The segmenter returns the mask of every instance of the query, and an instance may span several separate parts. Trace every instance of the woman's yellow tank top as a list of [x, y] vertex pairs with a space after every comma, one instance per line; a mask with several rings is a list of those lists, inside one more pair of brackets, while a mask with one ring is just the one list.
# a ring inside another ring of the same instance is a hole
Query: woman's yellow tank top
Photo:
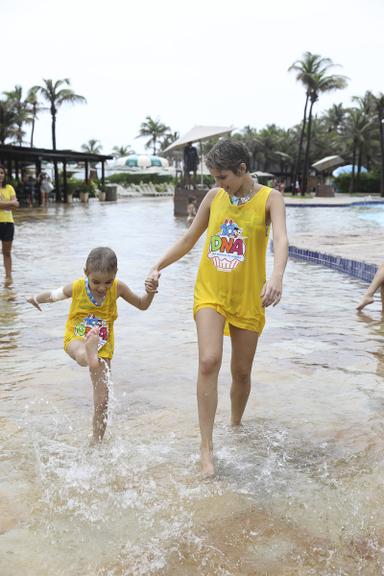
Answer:
[[115, 279], [112, 285], [107, 291], [103, 304], [99, 306], [92, 303], [86, 291], [85, 278], [81, 278], [74, 281], [72, 285], [72, 301], [65, 329], [64, 342], [64, 349], [66, 349], [70, 341], [74, 339], [83, 339], [87, 332], [94, 326], [99, 326], [99, 350], [98, 355], [103, 358], [112, 358], [114, 350], [114, 322], [117, 317], [117, 279]]
[[266, 224], [266, 203], [272, 188], [263, 186], [248, 202], [238, 206], [231, 204], [229, 196], [221, 187], [211, 203], [207, 235], [195, 285], [194, 298], [194, 316], [198, 310], [208, 307], [214, 309], [226, 318], [225, 334], [229, 334], [228, 323], [241, 328], [261, 333], [265, 323], [265, 311], [261, 304], [261, 291], [266, 279], [266, 251], [268, 243], [269, 229]]
[[[8, 202], [17, 196], [14, 189], [11, 185], [6, 185], [4, 188], [0, 188], [0, 200], [4, 202]], [[0, 222], [5, 223], [3, 222], [13, 223], [14, 219], [12, 210], [0, 210]]]

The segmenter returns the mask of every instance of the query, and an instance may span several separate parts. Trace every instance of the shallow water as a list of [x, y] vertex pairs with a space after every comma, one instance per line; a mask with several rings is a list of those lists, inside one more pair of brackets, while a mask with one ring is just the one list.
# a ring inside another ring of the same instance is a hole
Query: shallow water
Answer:
[[[199, 439], [195, 400], [196, 338], [191, 308], [194, 281], [202, 242], [188, 256], [163, 272], [159, 294], [148, 312], [137, 311], [120, 301], [116, 333], [116, 348], [112, 366], [113, 396], [110, 421], [103, 447], [92, 452], [88, 447], [91, 422], [91, 389], [86, 369], [78, 368], [61, 350], [68, 301], [45, 306], [42, 314], [25, 303], [24, 294], [58, 286], [80, 276], [86, 255], [96, 245], [109, 245], [119, 253], [119, 277], [140, 293], [144, 275], [165, 247], [185, 230], [185, 221], [173, 218], [171, 198], [131, 200], [114, 204], [78, 205], [20, 214], [14, 251], [15, 291], [0, 291], [0, 576], [198, 576], [340, 576], [384, 574], [384, 484], [383, 477], [384, 357], [382, 351], [384, 327], [378, 302], [362, 315], [353, 310], [366, 285], [330, 270], [295, 261], [289, 261], [283, 302], [268, 313], [267, 327], [260, 341], [253, 372], [253, 389], [242, 428], [235, 432], [229, 428], [229, 347], [227, 342], [221, 375], [215, 441], [218, 474], [212, 481], [199, 478], [197, 452]], [[332, 225], [323, 209], [288, 210], [289, 230]], [[354, 218], [348, 211], [333, 218]]]

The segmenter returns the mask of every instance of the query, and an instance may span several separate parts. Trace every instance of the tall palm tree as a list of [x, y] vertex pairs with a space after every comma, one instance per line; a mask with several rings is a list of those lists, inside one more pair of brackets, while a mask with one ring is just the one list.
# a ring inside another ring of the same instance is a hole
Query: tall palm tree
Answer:
[[48, 102], [52, 120], [51, 126], [52, 136], [52, 146], [53, 150], [56, 150], [56, 120], [58, 109], [62, 104], [67, 103], [75, 104], [76, 103], [85, 103], [86, 101], [85, 97], [77, 94], [70, 88], [70, 80], [66, 79], [54, 81], [51, 79], [43, 79], [43, 86], [37, 85], [32, 88], [32, 90], [39, 94]]
[[32, 148], [34, 143], [34, 137], [35, 127], [36, 121], [38, 117], [38, 112], [45, 109], [40, 105], [38, 98], [37, 92], [35, 88], [32, 88], [28, 91], [26, 101], [30, 111], [31, 121], [30, 147]]
[[15, 113], [14, 108], [8, 98], [5, 100], [0, 100], [0, 144], [4, 145], [6, 140], [12, 136], [14, 132], [15, 126]]
[[352, 173], [350, 190], [353, 194], [358, 184], [361, 167], [362, 157], [362, 153], [364, 146], [369, 139], [373, 124], [372, 119], [370, 119], [362, 109], [354, 108], [350, 110], [346, 119], [345, 131], [345, 135], [350, 141], [352, 148]]
[[[328, 80], [328, 88], [325, 80], [327, 71], [334, 66], [332, 60], [307, 51], [304, 54], [301, 60], [297, 60], [290, 66], [289, 71], [296, 71], [296, 79], [302, 83], [306, 91], [306, 95], [303, 118], [299, 142], [298, 152], [293, 177], [295, 183], [299, 179], [302, 155], [307, 121], [309, 125], [312, 118], [312, 109], [314, 104], [318, 99], [320, 92], [332, 89], [336, 89], [336, 85], [331, 88], [332, 81]], [[310, 139], [310, 124], [308, 130], [306, 157], [304, 164], [303, 176], [304, 184], [302, 187], [305, 191], [307, 179], [308, 159]], [[334, 76], [334, 83], [337, 84], [336, 79], [339, 78], [338, 87], [346, 86], [346, 77]], [[307, 118], [308, 106], [310, 106]]]
[[[76, 94], [72, 89], [67, 87], [71, 85], [69, 79], [66, 79], [54, 81], [51, 79], [43, 79], [43, 86], [37, 85], [32, 88], [37, 94], [39, 94], [48, 102], [51, 115], [52, 148], [56, 151], [56, 118], [59, 107], [65, 103], [81, 103], [86, 102], [86, 99], [82, 96]], [[56, 196], [56, 201], [61, 201], [61, 196], [59, 184], [59, 176], [57, 162], [55, 159], [54, 164], [54, 169]]]
[[146, 121], [141, 124], [140, 131], [138, 137], [143, 137], [150, 136], [150, 138], [145, 145], [146, 148], [150, 148], [152, 146], [153, 150], [153, 154], [156, 155], [156, 147], [158, 139], [165, 134], [170, 131], [170, 128], [158, 120], [153, 120], [150, 116], [146, 116]]
[[345, 88], [347, 85], [347, 77], [340, 75], [335, 75], [331, 74], [327, 75], [327, 70], [331, 67], [328, 65], [325, 67], [320, 68], [312, 77], [312, 85], [310, 89], [310, 105], [308, 115], [307, 140], [305, 153], [303, 174], [302, 193], [306, 192], [308, 176], [309, 162], [309, 154], [311, 138], [312, 113], [314, 104], [318, 101], [320, 94], [331, 91]]
[[374, 96], [374, 103], [379, 132], [380, 144], [381, 167], [380, 190], [380, 195], [384, 197], [384, 94], [379, 92], [378, 96]]
[[13, 130], [13, 135], [17, 143], [21, 146], [23, 142], [24, 137], [26, 133], [23, 129], [24, 124], [31, 123], [31, 117], [30, 112], [27, 105], [27, 101], [23, 97], [23, 91], [21, 86], [16, 85], [12, 91], [5, 91], [4, 93], [6, 97], [14, 111], [14, 119], [15, 127]]

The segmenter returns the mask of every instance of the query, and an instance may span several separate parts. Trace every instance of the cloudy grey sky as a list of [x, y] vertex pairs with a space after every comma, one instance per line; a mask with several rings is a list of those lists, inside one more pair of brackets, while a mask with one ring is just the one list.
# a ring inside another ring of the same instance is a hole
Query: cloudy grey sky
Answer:
[[[11, 90], [17, 83], [26, 90], [44, 78], [58, 79], [69, 78], [73, 89], [87, 98], [87, 105], [65, 106], [59, 110], [57, 125], [57, 147], [78, 149], [92, 137], [102, 142], [104, 153], [109, 153], [114, 145], [131, 145], [139, 152], [144, 150], [145, 140], [136, 138], [142, 121], [149, 115], [160, 120], [182, 134], [197, 124], [231, 125], [241, 128], [248, 124], [259, 129], [272, 122], [286, 128], [300, 122], [304, 101], [304, 91], [287, 68], [306, 51], [317, 53], [343, 66], [338, 71], [350, 78], [348, 89], [322, 97], [316, 108], [317, 113], [336, 103], [351, 104], [352, 95], [363, 95], [367, 88], [375, 93], [384, 91], [383, 57], [384, 53], [384, 0], [190, 0], [65, 0], [0, 0], [2, 59], [2, 81], [0, 90]], [[49, 113], [42, 113], [36, 129], [36, 146], [47, 147], [51, 146]]]

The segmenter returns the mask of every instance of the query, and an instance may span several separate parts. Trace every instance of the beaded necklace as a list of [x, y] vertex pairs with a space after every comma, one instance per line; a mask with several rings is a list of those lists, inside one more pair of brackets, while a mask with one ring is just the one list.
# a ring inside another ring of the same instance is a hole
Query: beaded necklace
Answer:
[[87, 294], [92, 303], [96, 306], [102, 306], [104, 302], [105, 298], [104, 296], [103, 300], [99, 303], [97, 302], [91, 291], [89, 286], [89, 282], [88, 277], [86, 277], [85, 282], [85, 286]]
[[230, 201], [232, 205], [238, 206], [243, 204], [247, 202], [253, 197], [254, 193], [254, 182], [252, 182], [252, 186], [249, 192], [246, 196], [240, 197], [238, 197], [234, 195], [230, 197]]

